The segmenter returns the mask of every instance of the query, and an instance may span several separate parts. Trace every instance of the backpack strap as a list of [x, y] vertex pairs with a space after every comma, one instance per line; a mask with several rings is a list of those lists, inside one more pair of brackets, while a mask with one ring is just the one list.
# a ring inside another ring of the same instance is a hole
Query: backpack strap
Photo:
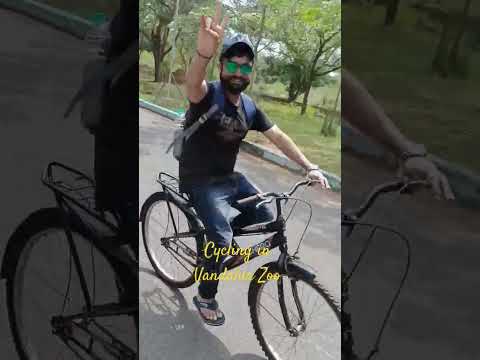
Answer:
[[178, 134], [174, 139], [167, 149], [166, 152], [167, 153], [171, 150], [177, 141], [182, 142], [185, 140], [188, 140], [210, 117], [210, 116], [218, 110], [218, 105], [214, 104], [213, 104], [207, 113], [203, 114], [198, 120], [189, 127], [186, 129], [178, 133]]
[[213, 103], [218, 105], [220, 111], [224, 112], [225, 106], [225, 97], [223, 89], [223, 87], [220, 81], [215, 81], [213, 82], [212, 82], [214, 90], [213, 97]]
[[251, 127], [254, 122], [256, 115], [256, 106], [253, 100], [247, 95], [242, 93], [241, 95], [242, 99], [243, 108], [249, 123], [249, 127], [250, 125]]
[[200, 127], [202, 125], [215, 113], [218, 109], [219, 108], [217, 104], [213, 104], [210, 108], [207, 113], [203, 114], [198, 120], [185, 130], [184, 129], [183, 135], [186, 140], [188, 140]]

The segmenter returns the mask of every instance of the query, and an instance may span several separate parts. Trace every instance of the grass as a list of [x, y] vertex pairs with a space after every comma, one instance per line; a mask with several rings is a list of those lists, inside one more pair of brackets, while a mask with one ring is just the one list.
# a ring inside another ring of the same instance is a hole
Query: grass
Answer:
[[[305, 116], [299, 116], [298, 107], [289, 105], [274, 103], [263, 100], [259, 100], [257, 104], [277, 126], [287, 133], [307, 157], [311, 161], [318, 164], [321, 168], [339, 176], [341, 175], [341, 140], [340, 131], [333, 137], [328, 137], [322, 136], [320, 132], [323, 122], [323, 118], [317, 116], [311, 107]], [[261, 134], [256, 132], [252, 132], [247, 135], [248, 140], [267, 146], [272, 147], [267, 139]]]
[[[320, 131], [324, 120], [313, 107], [308, 107], [306, 116], [299, 116], [300, 110], [299, 106], [276, 103], [260, 99], [255, 99], [258, 105], [267, 115], [270, 119], [289, 135], [311, 161], [318, 164], [322, 168], [337, 175], [341, 174], [340, 150], [341, 144], [339, 130], [334, 138], [321, 136]], [[150, 56], [144, 53], [140, 60], [140, 97], [145, 100], [173, 110], [187, 108], [188, 104], [183, 94], [185, 93], [181, 86], [162, 84], [152, 82], [153, 74], [153, 62]], [[263, 135], [256, 132], [250, 132], [246, 139], [274, 149], [273, 147]], [[278, 83], [272, 86], [280, 87]]]
[[[339, 84], [335, 83], [334, 85], [326, 87], [320, 87], [312, 88], [308, 99], [310, 105], [316, 105], [323, 106], [329, 108], [334, 108], [336, 98]], [[287, 98], [288, 96], [287, 87], [283, 84], [278, 82], [273, 84], [267, 84], [260, 82], [255, 84], [254, 91], [272, 96], [279, 97]], [[297, 98], [298, 103], [303, 101], [303, 95]], [[341, 101], [339, 99], [337, 107], [340, 108]]]
[[480, 172], [480, 158], [472, 156], [472, 150], [477, 148], [477, 139], [471, 135], [480, 131], [478, 120], [480, 109], [478, 102], [478, 90], [480, 57], [478, 53], [471, 55], [471, 74], [467, 80], [456, 78], [441, 79], [434, 77], [431, 72], [431, 64], [440, 35], [417, 30], [415, 26], [418, 15], [413, 9], [402, 7], [395, 25], [389, 29], [385, 29], [381, 26], [384, 14], [381, 7], [367, 8], [345, 4], [342, 8], [342, 16], [344, 24], [342, 32], [342, 46], [343, 64], [365, 83], [368, 89], [383, 106], [394, 121], [407, 136], [417, 142], [424, 143], [431, 153]]
[[102, 12], [110, 16], [114, 15], [119, 4], [120, 0], [111, 0], [107, 1], [103, 0], [85, 0], [74, 2], [70, 0], [37, 0], [37, 1], [65, 11], [70, 12], [74, 14], [85, 18], [89, 18], [98, 12]]

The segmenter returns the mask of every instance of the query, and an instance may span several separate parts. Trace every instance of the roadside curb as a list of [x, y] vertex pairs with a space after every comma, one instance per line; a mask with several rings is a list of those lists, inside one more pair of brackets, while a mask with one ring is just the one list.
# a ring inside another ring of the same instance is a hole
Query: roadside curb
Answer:
[[[241, 145], [242, 150], [260, 158], [271, 163], [273, 163], [281, 167], [298, 174], [303, 174], [304, 170], [299, 167], [296, 163], [281, 155], [277, 154], [262, 146], [244, 140]], [[180, 121], [183, 119], [178, 114], [162, 107], [141, 99], [139, 99], [139, 106], [146, 109], [163, 116], [173, 121]], [[341, 178], [324, 170], [320, 169], [329, 182], [333, 191], [337, 192], [341, 192]]]
[[163, 116], [173, 121], [181, 121], [183, 118], [176, 113], [172, 111], [154, 104], [144, 100], [143, 99], [139, 99], [139, 106]]
[[92, 22], [67, 12], [38, 2], [33, 0], [0, 0], [0, 6], [28, 16], [35, 19], [52, 26], [62, 31], [70, 34], [78, 38], [84, 38], [85, 34], [95, 25]]
[[[276, 153], [260, 145], [244, 140], [241, 145], [241, 149], [264, 160], [275, 164], [286, 169], [298, 174], [304, 175], [305, 171], [298, 165], [294, 162], [282, 155]], [[331, 187], [334, 192], [341, 192], [341, 178], [322, 169], [319, 169], [322, 173], [327, 179]]]
[[[449, 181], [458, 203], [463, 207], [475, 209], [480, 209], [480, 176], [466, 169], [433, 155], [430, 157], [437, 166], [445, 175]], [[383, 161], [391, 162], [393, 155], [386, 151], [380, 146], [369, 140], [363, 135], [352, 127], [342, 124], [342, 149], [347, 149], [352, 151], [356, 154]]]

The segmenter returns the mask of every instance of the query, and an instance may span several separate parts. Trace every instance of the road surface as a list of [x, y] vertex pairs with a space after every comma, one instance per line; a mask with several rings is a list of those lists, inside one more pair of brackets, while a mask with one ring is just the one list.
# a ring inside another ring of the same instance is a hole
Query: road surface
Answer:
[[[3, 258], [4, 248], [9, 237], [14, 230], [29, 213], [42, 207], [48, 207], [54, 205], [54, 198], [50, 191], [41, 184], [40, 179], [44, 166], [50, 161], [57, 160], [90, 173], [93, 167], [93, 138], [80, 125], [78, 112], [68, 119], [63, 119], [62, 115], [68, 102], [78, 88], [81, 79], [82, 67], [89, 55], [87, 48], [82, 41], [29, 18], [9, 11], [0, 10], [0, 42], [2, 46], [0, 50], [0, 77], [2, 85], [0, 91], [0, 141], [2, 148], [0, 155], [2, 182], [0, 189], [1, 206], [0, 229], [0, 254]], [[2, 282], [0, 301], [0, 346], [3, 359], [15, 360], [17, 357], [12, 345], [10, 331], [6, 320], [3, 283]]]
[[[243, 281], [221, 283], [217, 299], [226, 315], [227, 320], [224, 326], [216, 328], [204, 325], [192, 303], [192, 298], [196, 293], [196, 285], [180, 291], [173, 291], [152, 274], [152, 269], [142, 244], [140, 250], [140, 333], [141, 359], [146, 360], [162, 359], [175, 360], [191, 359], [200, 360], [259, 360], [265, 358], [255, 337], [250, 320], [247, 299], [248, 283]], [[309, 189], [301, 196], [313, 204], [313, 220], [302, 246], [301, 256], [303, 261], [315, 267], [323, 284], [339, 299], [340, 286], [340, 196], [335, 193]], [[152, 192], [159, 191], [159, 185], [154, 182], [159, 170], [176, 175], [178, 164], [171, 154], [165, 154], [165, 150], [171, 139], [174, 127], [173, 123], [147, 110], [140, 109], [140, 200], [141, 204]], [[274, 165], [269, 164], [250, 155], [240, 153], [237, 169], [253, 179], [262, 190], [285, 191], [297, 181], [300, 177]], [[306, 214], [299, 204], [299, 210], [288, 224], [289, 245], [292, 249], [298, 242], [299, 235], [305, 226]], [[255, 259], [241, 270], [254, 271], [268, 259]], [[278, 250], [268, 257], [273, 259]]]
[[[435, 200], [428, 191], [422, 191], [412, 196], [389, 195], [379, 198], [366, 217], [366, 221], [387, 225], [401, 232], [410, 240], [412, 257], [409, 275], [394, 311], [392, 319], [386, 329], [378, 359], [398, 360], [411, 359], [434, 359], [438, 360], [457, 359], [480, 359], [480, 352], [476, 335], [480, 320], [478, 310], [480, 282], [480, 264], [477, 257], [480, 252], [480, 226], [477, 212], [461, 209], [453, 202]], [[401, 274], [404, 269], [406, 252], [402, 242], [382, 231], [377, 235], [358, 272], [352, 279], [350, 308], [353, 316], [357, 347], [363, 356], [370, 349], [387, 307], [399, 283]], [[364, 196], [376, 185], [392, 179], [392, 173], [383, 170], [377, 164], [360, 159], [344, 152], [342, 156], [342, 208], [348, 208], [360, 203]], [[342, 243], [342, 265], [351, 269], [355, 256], [359, 254], [367, 238], [366, 230], [356, 230], [351, 237]]]

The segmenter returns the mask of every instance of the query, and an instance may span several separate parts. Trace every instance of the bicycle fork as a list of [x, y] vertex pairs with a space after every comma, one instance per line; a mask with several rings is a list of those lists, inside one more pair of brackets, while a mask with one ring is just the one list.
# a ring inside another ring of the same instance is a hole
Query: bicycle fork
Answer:
[[297, 324], [292, 324], [287, 308], [285, 298], [283, 277], [280, 277], [278, 281], [278, 293], [280, 306], [287, 331], [289, 332], [292, 337], [297, 337], [306, 330], [306, 324], [304, 312], [298, 294], [296, 280], [290, 279], [292, 289], [292, 293], [297, 310], [299, 316]]

